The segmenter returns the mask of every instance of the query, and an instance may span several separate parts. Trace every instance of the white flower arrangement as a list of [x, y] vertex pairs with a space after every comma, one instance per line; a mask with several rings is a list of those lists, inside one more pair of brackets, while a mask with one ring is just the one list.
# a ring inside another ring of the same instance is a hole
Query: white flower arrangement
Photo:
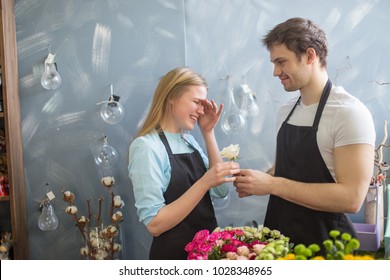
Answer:
[[[121, 251], [121, 245], [115, 241], [119, 235], [118, 225], [123, 221], [123, 213], [116, 209], [124, 207], [124, 203], [119, 195], [115, 195], [110, 191], [111, 196], [110, 219], [111, 224], [104, 226], [101, 220], [101, 214], [103, 197], [98, 200], [98, 213], [96, 217], [96, 221], [92, 221], [91, 205], [91, 201], [87, 199], [88, 207], [88, 216], [77, 216], [78, 210], [74, 203], [75, 195], [69, 191], [63, 191], [63, 198], [69, 205], [65, 210], [66, 213], [72, 216], [86, 244], [80, 250], [80, 254], [87, 257], [88, 259], [103, 260], [112, 260], [117, 252]], [[114, 177], [105, 177], [101, 179], [101, 183], [104, 187], [109, 188], [113, 187], [115, 182]]]
[[230, 160], [231, 161], [235, 161], [239, 158], [238, 157], [239, 154], [240, 148], [238, 144], [232, 144], [227, 147], [223, 148], [223, 150], [219, 152], [222, 158], [226, 158]]

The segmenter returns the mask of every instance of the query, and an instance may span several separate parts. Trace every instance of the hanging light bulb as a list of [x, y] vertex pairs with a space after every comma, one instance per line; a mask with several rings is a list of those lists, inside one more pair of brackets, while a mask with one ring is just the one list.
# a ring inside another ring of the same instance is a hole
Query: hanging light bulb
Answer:
[[118, 160], [118, 154], [117, 150], [113, 147], [109, 145], [108, 146], [107, 136], [105, 136], [104, 139], [104, 143], [97, 151], [96, 158], [95, 156], [95, 161], [99, 166], [106, 167], [111, 167], [115, 165]]
[[249, 86], [245, 83], [244, 83], [240, 85], [241, 91], [243, 95], [243, 100], [241, 108], [241, 110], [252, 117], [254, 117], [258, 115], [260, 111], [259, 106], [258, 108], [256, 97], [254, 93]]
[[[113, 87], [111, 83], [110, 87], [111, 89], [111, 93], [108, 101], [106, 101], [98, 103], [99, 104], [104, 103], [101, 109], [101, 116], [104, 121], [110, 124], [116, 124], [120, 122], [124, 118], [125, 112], [123, 107], [119, 102], [115, 100], [113, 92]], [[119, 101], [119, 97], [117, 97], [118, 99]]]
[[41, 78], [41, 85], [46, 89], [50, 90], [57, 89], [61, 84], [61, 78], [58, 72], [57, 73], [56, 65], [54, 62], [54, 58], [55, 56], [53, 54], [49, 53], [47, 58], [45, 60], [45, 67], [44, 72]]
[[241, 104], [240, 108], [242, 113], [247, 117], [254, 117], [258, 115], [260, 111], [259, 106], [258, 106], [255, 94], [251, 88], [249, 86], [246, 81], [245, 75], [242, 75], [241, 80], [241, 82], [238, 87], [237, 90], [241, 99]]
[[44, 200], [42, 203], [42, 211], [40, 216], [38, 220], [38, 224], [39, 228], [43, 231], [51, 231], [57, 229], [59, 223], [53, 207], [50, 201], [51, 200]]
[[222, 115], [221, 120], [221, 128], [225, 134], [238, 133], [244, 129], [246, 125], [246, 120], [245, 116], [238, 107], [235, 101], [233, 88], [230, 79], [230, 75], [226, 78], [227, 80], [227, 94], [229, 99], [227, 108]]

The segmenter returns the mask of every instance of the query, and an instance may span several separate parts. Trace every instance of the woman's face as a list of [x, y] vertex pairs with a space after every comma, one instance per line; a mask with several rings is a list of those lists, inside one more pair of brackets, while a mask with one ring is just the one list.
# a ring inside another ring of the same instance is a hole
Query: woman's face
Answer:
[[198, 118], [204, 114], [204, 108], [203, 110], [202, 100], [206, 99], [207, 94], [207, 90], [205, 86], [192, 85], [185, 88], [185, 90], [180, 97], [176, 100], [171, 100], [170, 102], [171, 110], [163, 129], [167, 131], [175, 133], [179, 133], [188, 130], [192, 130], [197, 122]]

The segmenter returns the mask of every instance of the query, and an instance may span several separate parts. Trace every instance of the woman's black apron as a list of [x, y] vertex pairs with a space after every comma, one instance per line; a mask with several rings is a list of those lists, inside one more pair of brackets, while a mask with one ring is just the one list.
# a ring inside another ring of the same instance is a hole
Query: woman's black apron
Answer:
[[[205, 229], [212, 231], [217, 227], [217, 223], [212, 202], [208, 191], [198, 204], [183, 221], [173, 228], [154, 238], [150, 249], [149, 258], [156, 260], [174, 260], [187, 259], [188, 254], [184, 249], [187, 243], [191, 242], [195, 234], [199, 231]], [[170, 182], [164, 196], [166, 204], [173, 202], [181, 196], [198, 180], [203, 176], [206, 171], [205, 165], [199, 152], [187, 142], [187, 143], [194, 151], [193, 153], [173, 154], [171, 150], [168, 142], [164, 133], [160, 133], [159, 136], [165, 147], [168, 154], [172, 171]]]
[[[278, 133], [277, 140], [277, 146], [275, 170], [275, 176], [282, 177], [301, 182], [314, 183], [331, 183], [335, 182], [328, 169], [320, 153], [317, 143], [317, 138], [316, 136], [320, 119], [332, 86], [331, 82], [328, 80], [321, 97], [312, 127], [308, 126], [295, 126], [287, 123], [300, 100], [300, 97], [297, 102], [283, 123]], [[335, 229], [350, 233], [353, 237], [357, 237], [350, 219], [342, 213], [333, 213], [313, 210], [288, 201], [276, 196], [270, 195], [264, 226], [281, 231], [281, 233], [290, 238], [290, 242], [296, 245], [301, 243], [307, 246], [314, 243], [319, 244], [322, 248], [322, 242], [329, 238], [329, 231]]]

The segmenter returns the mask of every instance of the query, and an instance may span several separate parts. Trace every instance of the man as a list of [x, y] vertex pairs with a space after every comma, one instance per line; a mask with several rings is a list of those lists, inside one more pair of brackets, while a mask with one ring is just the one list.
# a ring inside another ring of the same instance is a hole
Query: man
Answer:
[[270, 59], [274, 66], [274, 76], [279, 78], [285, 90], [290, 93], [299, 90], [300, 95], [281, 107], [278, 116], [278, 129], [275, 165], [266, 173], [256, 170], [242, 169], [234, 184], [240, 198], [250, 195], [270, 195], [264, 226], [281, 231], [284, 235], [289, 236], [292, 243], [309, 245], [314, 243], [321, 244], [323, 240], [328, 239], [330, 230], [336, 229], [356, 236], [352, 223], [344, 213], [355, 213], [359, 211], [365, 198], [372, 177], [374, 162], [375, 130], [371, 114], [359, 100], [348, 93], [341, 87], [332, 85], [327, 75], [327, 42], [325, 33], [310, 20], [299, 18], [291, 18], [272, 29], [262, 40], [270, 53]]

